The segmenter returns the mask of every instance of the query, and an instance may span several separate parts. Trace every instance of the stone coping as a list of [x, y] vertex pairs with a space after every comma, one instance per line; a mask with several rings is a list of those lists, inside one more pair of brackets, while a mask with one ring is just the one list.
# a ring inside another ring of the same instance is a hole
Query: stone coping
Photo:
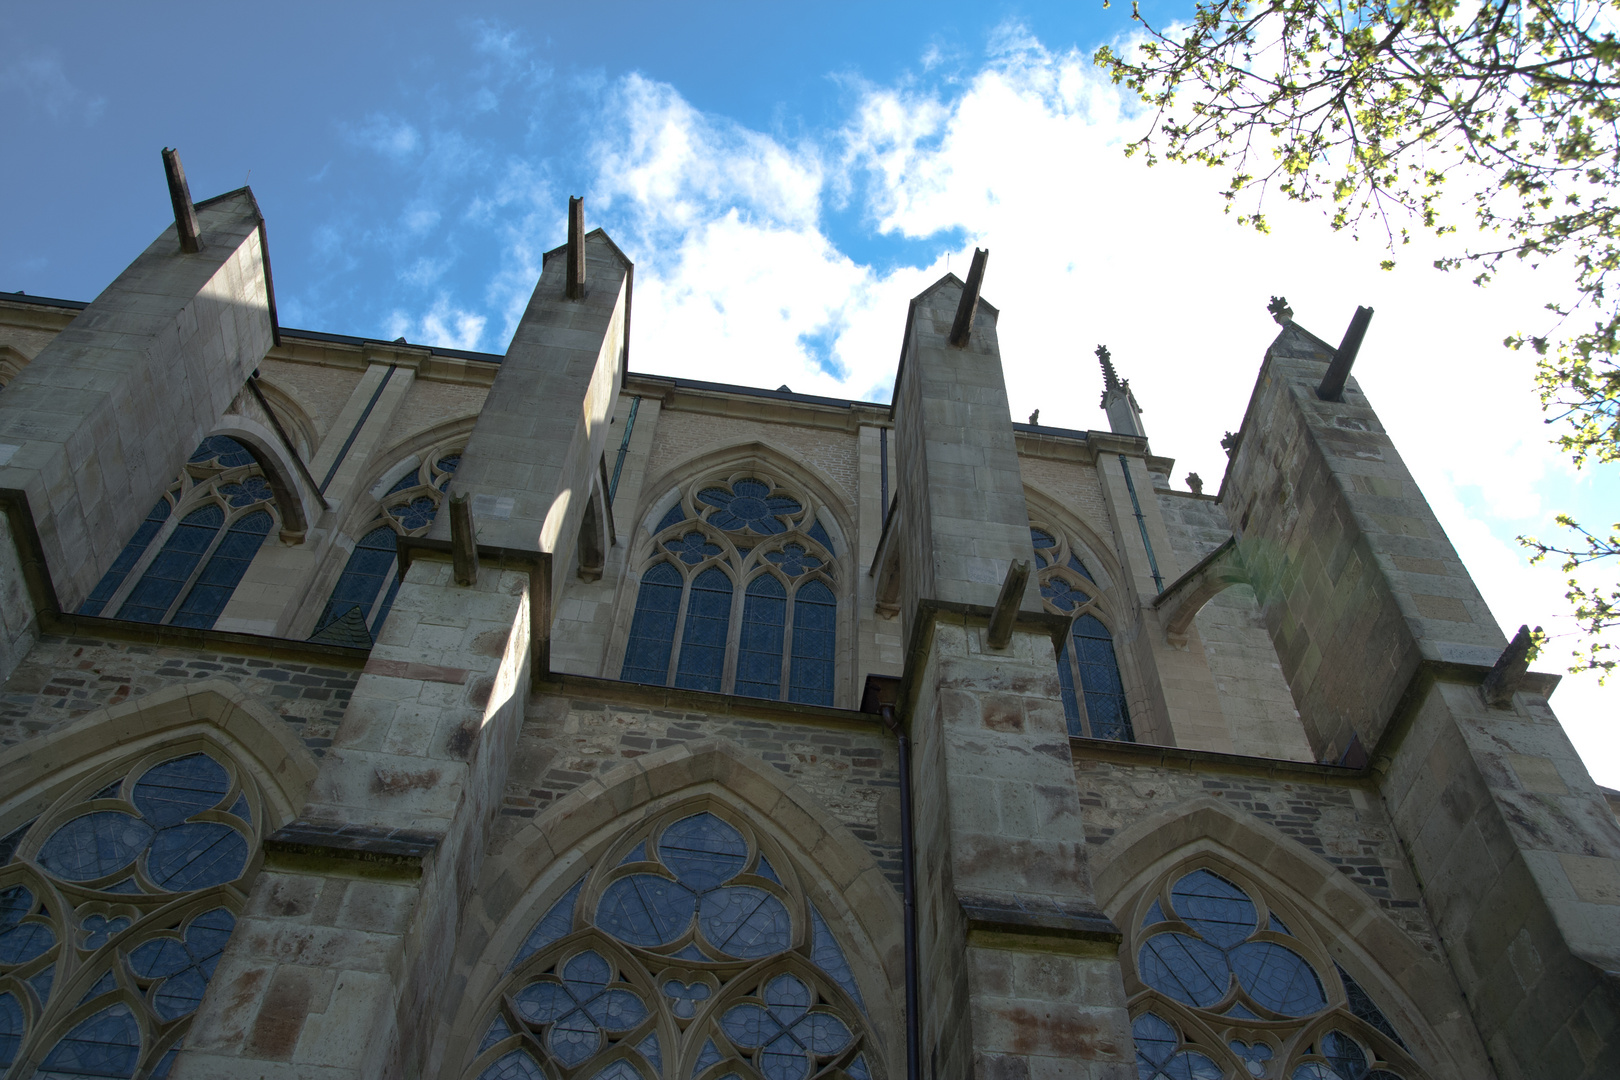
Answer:
[[401, 878], [413, 881], [421, 876], [424, 862], [437, 850], [443, 838], [441, 834], [405, 829], [394, 829], [341, 822], [333, 820], [300, 818], [284, 826], [263, 841], [266, 867], [270, 869], [339, 872], [365, 877]]
[[1071, 753], [1076, 761], [1088, 760], [1107, 761], [1128, 765], [1159, 767], [1191, 772], [1221, 772], [1263, 776], [1269, 778], [1307, 780], [1340, 785], [1348, 782], [1371, 783], [1375, 778], [1370, 767], [1358, 769], [1339, 765], [1252, 756], [1179, 747], [1070, 736]]
[[1094, 943], [1116, 949], [1123, 940], [1122, 932], [1103, 912], [1087, 904], [1056, 901], [1036, 901], [1026, 897], [970, 895], [958, 895], [958, 901], [965, 916], [970, 937], [980, 934], [998, 937], [1009, 936], [1050, 940], [1055, 939]]
[[600, 677], [554, 672], [536, 679], [538, 693], [595, 701], [621, 703], [643, 707], [739, 719], [752, 719], [881, 732], [885, 730], [878, 715], [848, 709], [619, 681]]

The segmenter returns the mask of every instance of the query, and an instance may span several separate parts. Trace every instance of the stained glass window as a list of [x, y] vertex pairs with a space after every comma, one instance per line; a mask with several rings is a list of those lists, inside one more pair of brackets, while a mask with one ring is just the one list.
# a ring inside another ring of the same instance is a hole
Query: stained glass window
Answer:
[[[212, 752], [193, 751], [100, 778], [63, 797], [23, 828], [13, 859], [0, 867], [0, 973], [28, 989], [0, 993], [0, 1067], [26, 1057], [47, 1076], [163, 1076], [233, 932], [258, 840], [251, 803], [258, 798], [233, 767]], [[119, 992], [125, 984], [135, 989], [134, 997]], [[33, 997], [25, 1009], [18, 993]]]
[[[555, 1068], [586, 1078], [685, 1080], [706, 1072], [778, 1080], [807, 1080], [833, 1066], [869, 1080], [864, 1013], [847, 953], [778, 850], [768, 862], [765, 837], [712, 811], [677, 811], [620, 839], [614, 850], [628, 854], [603, 860], [548, 907], [516, 953], [468, 1067], [467, 1077], [485, 1080], [552, 1075]], [[809, 926], [792, 912], [809, 911]]]
[[[1126, 982], [1142, 986], [1132, 994], [1133, 1027], [1140, 1080], [1286, 1078], [1293, 1080], [1411, 1080], [1422, 1075], [1384, 1015], [1361, 989], [1335, 964], [1347, 993], [1334, 996], [1317, 972], [1327, 965], [1318, 940], [1294, 935], [1244, 887], [1206, 867], [1176, 874], [1156, 892], [1128, 954], [1134, 961]], [[1321, 1024], [1325, 1015], [1338, 1025], [1312, 1043], [1294, 1035]], [[1226, 1031], [1222, 1041], [1206, 1040], [1208, 1030]]]
[[837, 608], [831, 535], [800, 495], [755, 474], [717, 484], [697, 482], [659, 520], [639, 589], [620, 677], [625, 680], [665, 685], [674, 659], [674, 686], [769, 699], [832, 705], [836, 678]]
[[[211, 629], [266, 537], [275, 528], [274, 494], [250, 450], [228, 436], [210, 436], [198, 447], [167, 494], [159, 500], [79, 610], [81, 614], [98, 615], [116, 611], [117, 618]], [[164, 541], [154, 554], [150, 548], [161, 536]]]
[[323, 640], [334, 635], [327, 629], [347, 617], [353, 629], [349, 631], [353, 636], [364, 635], [363, 645], [371, 644], [370, 628], [381, 621], [370, 619], [371, 611], [388, 582], [395, 564], [398, 534], [388, 526], [383, 525], [371, 530], [357, 542], [317, 624], [313, 640]]
[[1062, 535], [1031, 525], [1032, 544], [1042, 564], [1039, 590], [1049, 610], [1072, 617], [1070, 633], [1057, 654], [1061, 696], [1071, 735], [1119, 741], [1136, 741], [1110, 630], [1095, 614], [1102, 603], [1096, 582]]

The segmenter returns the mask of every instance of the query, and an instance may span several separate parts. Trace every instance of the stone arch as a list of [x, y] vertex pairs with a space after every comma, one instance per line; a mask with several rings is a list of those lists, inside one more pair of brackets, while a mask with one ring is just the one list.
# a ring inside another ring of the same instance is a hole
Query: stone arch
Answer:
[[1033, 519], [1042, 519], [1064, 528], [1070, 536], [1078, 539], [1096, 558], [1107, 579], [1100, 584], [1108, 591], [1120, 590], [1125, 582], [1125, 574], [1110, 542], [1070, 510], [1058, 499], [1032, 484], [1025, 483], [1024, 492], [1029, 515]]
[[381, 480], [397, 469], [408, 458], [420, 455], [445, 442], [458, 441], [464, 446], [471, 436], [478, 414], [468, 414], [411, 433], [372, 455], [364, 479], [352, 488], [361, 496], [350, 499], [351, 505], [344, 515], [339, 534], [350, 537], [377, 517], [381, 510], [381, 501], [372, 494]]
[[229, 436], [247, 449], [261, 469], [274, 495], [274, 500], [281, 517], [280, 539], [287, 543], [302, 543], [312, 521], [318, 520], [322, 506], [315, 505], [320, 496], [302, 482], [299, 467], [280, 438], [257, 420], [240, 414], [233, 413], [225, 415], [208, 434]]
[[15, 348], [8, 346], [0, 346], [0, 389], [2, 389], [18, 376], [30, 364], [30, 358]]
[[1282, 895], [1327, 941], [1331, 957], [1374, 996], [1383, 1012], [1416, 1042], [1416, 1055], [1434, 1076], [1472, 1077], [1494, 1075], [1453, 974], [1440, 954], [1426, 951], [1334, 866], [1277, 829], [1207, 796], [1164, 807], [1123, 829], [1091, 852], [1094, 889], [1098, 904], [1126, 934], [1125, 948], [1131, 947], [1136, 911], [1132, 905], [1148, 885], [1184, 862], [1211, 856]]
[[622, 763], [560, 799], [487, 858], [463, 919], [454, 978], [464, 988], [440, 1028], [447, 1033], [438, 1055], [445, 1080], [459, 1078], [482, 1031], [479, 1022], [493, 1005], [508, 963], [541, 914], [610, 849], [624, 832], [676, 807], [716, 805], [743, 816], [790, 854], [844, 947], [864, 999], [885, 1076], [903, 1073], [903, 949], [899, 895], [864, 845], [802, 789], [769, 764], [722, 738], [682, 744]]
[[265, 379], [262, 375], [257, 380], [258, 386], [273, 414], [281, 424], [295, 444], [294, 450], [301, 454], [306, 462], [311, 459], [320, 442], [315, 424], [305, 408], [290, 394], [273, 381]]
[[0, 792], [10, 793], [0, 804], [0, 836], [31, 818], [33, 812], [57, 798], [80, 774], [170, 743], [194, 737], [215, 745], [251, 771], [265, 793], [277, 824], [296, 818], [319, 769], [316, 759], [276, 714], [225, 679], [209, 679], [171, 687], [86, 714], [73, 722], [0, 752]]

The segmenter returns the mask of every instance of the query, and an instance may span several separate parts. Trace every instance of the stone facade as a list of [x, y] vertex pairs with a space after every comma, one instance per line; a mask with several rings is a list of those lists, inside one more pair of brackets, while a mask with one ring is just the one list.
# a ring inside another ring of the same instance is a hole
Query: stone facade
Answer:
[[1507, 644], [1355, 382], [1334, 402], [1315, 393], [1333, 349], [1286, 320], [1264, 363], [1218, 496], [1178, 491], [1143, 433], [1133, 391], [1107, 366], [1111, 432], [1012, 423], [993, 308], [948, 275], [895, 315], [903, 350], [892, 404], [853, 402], [629, 372], [633, 264], [600, 230], [551, 253], [509, 351], [487, 355], [278, 327], [258, 207], [245, 189], [198, 205], [204, 250], [186, 255], [169, 229], [91, 304], [0, 294], [0, 1068], [3, 1075], [643, 1080], [1135, 1077], [1600, 1077], [1620, 1074], [1620, 795], [1595, 787], [1547, 705], [1556, 678], [1508, 669], [1492, 705], [1480, 687]]

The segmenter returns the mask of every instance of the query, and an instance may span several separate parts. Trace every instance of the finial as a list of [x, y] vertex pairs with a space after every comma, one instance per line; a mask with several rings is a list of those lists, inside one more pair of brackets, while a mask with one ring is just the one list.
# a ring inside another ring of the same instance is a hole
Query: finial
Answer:
[[1195, 472], [1190, 472], [1185, 479], [1190, 490], [1196, 495], [1201, 495], [1203, 491], [1203, 482], [1200, 476]]
[[1033, 426], [1038, 426], [1040, 411], [1037, 407], [1030, 415], [1028, 423]]
[[1105, 406], [1108, 393], [1122, 389], [1122, 385], [1111, 363], [1111, 353], [1105, 345], [1098, 345], [1094, 351], [1099, 360], [1105, 383], [1103, 395], [1104, 401]]
[[1227, 431], [1220, 443], [1223, 450], [1227, 453], [1229, 457], [1234, 453], [1240, 438], [1238, 433]]
[[1285, 326], [1292, 322], [1294, 314], [1285, 297], [1273, 295], [1267, 307], [1268, 311], [1279, 325]]

